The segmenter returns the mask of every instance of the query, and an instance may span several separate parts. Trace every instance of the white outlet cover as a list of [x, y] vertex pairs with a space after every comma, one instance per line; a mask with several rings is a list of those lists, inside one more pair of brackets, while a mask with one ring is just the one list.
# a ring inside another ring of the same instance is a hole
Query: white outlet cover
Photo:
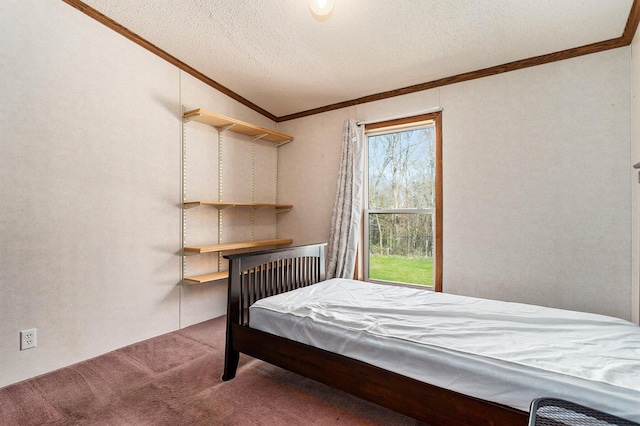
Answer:
[[20, 346], [20, 350], [25, 350], [36, 346], [36, 329], [24, 330], [20, 332], [20, 339], [21, 337]]

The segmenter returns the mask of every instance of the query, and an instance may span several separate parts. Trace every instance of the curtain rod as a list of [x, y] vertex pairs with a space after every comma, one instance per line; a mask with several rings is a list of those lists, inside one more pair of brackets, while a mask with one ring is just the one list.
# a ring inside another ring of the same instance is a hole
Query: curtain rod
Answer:
[[365, 121], [359, 121], [356, 123], [358, 126], [375, 123], [386, 121], [394, 120], [420, 115], [436, 112], [439, 112], [443, 110], [442, 106], [429, 109], [425, 110], [407, 114], [392, 117], [373, 120]]

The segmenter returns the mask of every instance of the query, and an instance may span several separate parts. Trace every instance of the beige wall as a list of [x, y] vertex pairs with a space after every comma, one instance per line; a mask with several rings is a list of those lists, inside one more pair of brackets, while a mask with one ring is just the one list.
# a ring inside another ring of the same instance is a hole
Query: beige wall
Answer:
[[[31, 2], [8, 0], [0, 2], [0, 83], [3, 101], [0, 105], [0, 241], [0, 386], [38, 375], [111, 350], [223, 314], [225, 310], [226, 290], [223, 282], [180, 288], [181, 259], [178, 254], [181, 242], [181, 108], [204, 108], [273, 129], [275, 124], [202, 83], [59, 0]], [[190, 196], [207, 196], [207, 191], [217, 193], [215, 159], [199, 158], [209, 170], [189, 169]], [[190, 161], [213, 149], [217, 136], [208, 126], [189, 122]], [[37, 348], [19, 351], [19, 330], [37, 328]], [[193, 215], [206, 216], [210, 211], [193, 209]], [[234, 189], [243, 195], [247, 190], [240, 185]], [[234, 182], [228, 174], [225, 183]]]
[[282, 161], [290, 166], [281, 173], [280, 192], [297, 208], [281, 220], [281, 229], [287, 229], [298, 242], [327, 241], [340, 147], [342, 119], [351, 118], [367, 121], [424, 111], [434, 107], [443, 107], [444, 257], [444, 290], [448, 292], [602, 313], [630, 319], [632, 315], [631, 263], [631, 189], [629, 177], [630, 123], [630, 48], [615, 50], [508, 73], [278, 124], [278, 130], [296, 135], [296, 145], [283, 152]]
[[[640, 323], [640, 170], [630, 168], [633, 205], [633, 249], [632, 300], [632, 312], [634, 322]], [[632, 165], [640, 162], [640, 119], [638, 118], [640, 113], [640, 37], [636, 36], [631, 47], [632, 54], [631, 69], [631, 84], [632, 88], [631, 107], [631, 163]]]

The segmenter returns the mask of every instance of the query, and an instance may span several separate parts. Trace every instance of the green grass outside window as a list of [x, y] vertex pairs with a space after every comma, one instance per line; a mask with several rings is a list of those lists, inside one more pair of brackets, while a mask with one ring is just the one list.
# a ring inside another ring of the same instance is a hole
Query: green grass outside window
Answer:
[[369, 263], [369, 278], [375, 280], [425, 285], [430, 286], [434, 286], [433, 258], [421, 258], [398, 256], [371, 255]]

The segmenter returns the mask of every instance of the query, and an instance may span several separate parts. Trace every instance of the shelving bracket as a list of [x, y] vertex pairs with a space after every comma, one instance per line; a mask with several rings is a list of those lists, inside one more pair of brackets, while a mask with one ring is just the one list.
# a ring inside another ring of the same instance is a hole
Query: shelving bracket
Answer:
[[253, 142], [257, 140], [262, 139], [268, 136], [268, 133], [264, 133], [264, 134], [257, 135], [252, 137], [251, 140], [251, 142]]
[[293, 140], [291, 139], [281, 142], [275, 144], [275, 145], [278, 149], [279, 147], [287, 144], [291, 142]]
[[[202, 114], [195, 114], [187, 117], [183, 117], [183, 121], [184, 123], [188, 123], [193, 120], [197, 119]], [[184, 112], [184, 106], [183, 108], [183, 114]]]
[[235, 123], [233, 123], [225, 126], [217, 127], [218, 131], [221, 133], [222, 133], [230, 129], [235, 126]]

